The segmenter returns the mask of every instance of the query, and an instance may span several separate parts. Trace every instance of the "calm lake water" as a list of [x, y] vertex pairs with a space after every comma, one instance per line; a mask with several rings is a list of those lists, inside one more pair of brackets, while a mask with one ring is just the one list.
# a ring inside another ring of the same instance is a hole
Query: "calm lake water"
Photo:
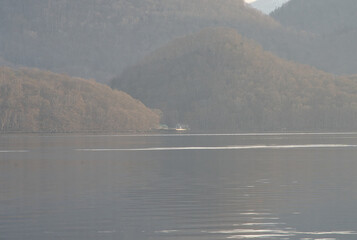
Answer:
[[269, 239], [318, 240], [357, 239], [357, 134], [263, 134], [229, 135], [191, 135], [84, 136], [80, 135], [0, 135], [0, 240], [18, 239], [35, 240], [64, 239], [86, 240], [90, 239], [155, 240], [165, 239], [174, 240]]

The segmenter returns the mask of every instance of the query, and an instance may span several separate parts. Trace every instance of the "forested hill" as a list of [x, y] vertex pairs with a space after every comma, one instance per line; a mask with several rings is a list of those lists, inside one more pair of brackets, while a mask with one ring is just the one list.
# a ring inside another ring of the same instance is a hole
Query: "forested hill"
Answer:
[[280, 8], [273, 12], [272, 12], [271, 16], [286, 26], [293, 27], [300, 30], [326, 35], [333, 35], [357, 29], [356, 25], [357, 19], [357, 5], [355, 0], [291, 0]]
[[126, 94], [90, 80], [75, 78], [34, 69], [25, 69], [15, 70], [5, 67], [0, 67], [0, 132], [72, 132], [95, 131], [141, 131], [156, 127], [159, 122], [159, 116], [151, 110], [145, 107], [142, 103]]
[[119, 77], [112, 81], [112, 86], [128, 93], [146, 103], [149, 107], [162, 109], [163, 113], [163, 121], [171, 125], [179, 122], [190, 125], [192, 129], [252, 131], [300, 130], [307, 131], [357, 130], [357, 79], [340, 77], [320, 71], [308, 66], [297, 64], [283, 60], [264, 50], [258, 44], [241, 36], [234, 29], [218, 28], [204, 30], [196, 34], [177, 39], [166, 46], [156, 51], [135, 66], [129, 68]]
[[301, 42], [304, 37], [286, 30], [270, 17], [263, 14], [247, 5], [241, 0], [227, 0], [223, 1], [211, 0], [77, 0], [47, 0], [25, 1], [2, 0], [0, 10], [0, 55], [17, 65], [46, 69], [56, 72], [66, 73], [72, 76], [77, 76], [93, 78], [102, 82], [110, 79], [120, 73], [124, 67], [134, 63], [150, 52], [165, 44], [176, 37], [181, 36], [198, 31], [205, 27], [220, 26], [232, 27], [238, 30], [241, 34], [259, 41], [266, 49], [275, 50], [283, 55], [298, 48], [301, 54], [303, 47]]

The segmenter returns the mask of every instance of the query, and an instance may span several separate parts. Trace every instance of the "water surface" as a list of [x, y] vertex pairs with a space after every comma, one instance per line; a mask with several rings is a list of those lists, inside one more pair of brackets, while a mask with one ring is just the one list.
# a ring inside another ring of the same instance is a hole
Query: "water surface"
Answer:
[[66, 239], [97, 239], [146, 240], [166, 239], [179, 240], [263, 239], [334, 240], [357, 239], [357, 146], [357, 133], [345, 134], [240, 134], [212, 135], [206, 134], [192, 135], [52, 135], [48, 136], [30, 135], [0, 135], [0, 239], [25, 239], [29, 240]]

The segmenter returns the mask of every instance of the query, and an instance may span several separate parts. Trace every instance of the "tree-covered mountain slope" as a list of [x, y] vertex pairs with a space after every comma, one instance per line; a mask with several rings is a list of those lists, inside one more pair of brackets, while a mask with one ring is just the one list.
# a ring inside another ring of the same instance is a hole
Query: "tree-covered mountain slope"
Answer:
[[157, 126], [159, 122], [159, 116], [140, 102], [134, 99], [124, 92], [113, 90], [108, 86], [97, 83], [92, 80], [86, 80], [34, 69], [23, 69], [15, 70], [5, 67], [0, 67], [0, 132], [75, 132], [98, 131], [141, 131], [148, 130]]
[[349, 130], [357, 128], [357, 83], [355, 78], [340, 77], [320, 71], [308, 66], [282, 60], [271, 53], [265, 51], [256, 42], [247, 39], [238, 34], [235, 30], [224, 28], [210, 28], [189, 36], [176, 39], [167, 45], [151, 54], [137, 64], [125, 70], [122, 75], [112, 81], [112, 87], [125, 91], [139, 99], [152, 108], [160, 108], [163, 112], [163, 121], [170, 125], [181, 123], [190, 125], [192, 129], [209, 130], [266, 131], [286, 130], [295, 131]]

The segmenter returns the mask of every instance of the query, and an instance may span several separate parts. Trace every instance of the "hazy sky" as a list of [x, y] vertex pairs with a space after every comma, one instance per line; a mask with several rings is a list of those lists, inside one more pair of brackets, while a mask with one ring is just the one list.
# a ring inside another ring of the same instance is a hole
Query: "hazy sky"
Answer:
[[245, 0], [245, 2], [250, 3], [255, 1], [257, 0]]

